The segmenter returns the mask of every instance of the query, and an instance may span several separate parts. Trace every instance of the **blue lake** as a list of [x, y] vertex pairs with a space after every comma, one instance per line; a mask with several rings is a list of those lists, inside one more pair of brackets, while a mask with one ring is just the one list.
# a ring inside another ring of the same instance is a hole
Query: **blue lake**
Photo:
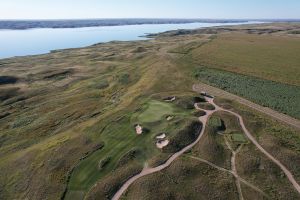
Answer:
[[188, 24], [166, 24], [144, 25], [133, 25], [102, 27], [75, 28], [53, 29], [47, 29], [49, 28], [41, 29], [17, 30], [0, 30], [0, 58], [7, 58], [17, 56], [21, 56], [41, 54], [47, 53], [52, 50], [83, 47], [98, 43], [112, 41], [116, 40], [121, 41], [129, 41], [146, 39], [144, 36], [149, 33], [156, 33], [180, 29], [192, 29], [225, 25], [230, 25], [247, 24], [245, 23], [190, 23]]

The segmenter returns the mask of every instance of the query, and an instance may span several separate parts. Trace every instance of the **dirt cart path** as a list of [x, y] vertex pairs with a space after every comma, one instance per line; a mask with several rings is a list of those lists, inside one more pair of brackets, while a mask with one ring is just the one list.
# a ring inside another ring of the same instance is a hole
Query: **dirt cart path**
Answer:
[[[194, 147], [201, 139], [204, 134], [205, 128], [208, 120], [211, 115], [215, 112], [220, 111], [224, 111], [230, 113], [235, 116], [239, 118], [239, 122], [244, 132], [251, 142], [264, 154], [278, 166], [279, 166], [293, 186], [298, 192], [300, 195], [300, 186], [296, 181], [292, 173], [278, 160], [270, 154], [261, 146], [247, 129], [245, 125], [242, 117], [238, 114], [229, 110], [224, 109], [216, 105], [213, 101], [213, 99], [208, 99], [207, 97], [207, 101], [213, 105], [214, 105], [216, 109], [212, 111], [207, 111], [206, 109], [207, 115], [203, 116], [198, 119], [203, 123], [202, 129], [196, 141], [184, 148], [180, 151], [174, 154], [163, 164], [157, 167], [153, 168], [146, 168], [139, 174], [135, 176], [134, 176], [125, 182], [115, 195], [113, 196], [112, 200], [119, 200], [120, 198], [125, 192], [134, 182], [143, 177], [163, 170], [164, 169], [170, 166], [172, 162], [187, 151]], [[200, 109], [196, 104], [195, 106], [196, 109]]]
[[[201, 139], [205, 130], [206, 124], [210, 115], [211, 116], [215, 111], [206, 111], [207, 115], [204, 116], [199, 118], [203, 125], [200, 133], [199, 136], [196, 141], [184, 148], [180, 151], [174, 154], [163, 164], [157, 167], [153, 168], [146, 168], [139, 174], [135, 176], [134, 176], [125, 182], [124, 184], [113, 197], [112, 200], [118, 200], [122, 195], [129, 187], [132, 184], [137, 180], [142, 177], [158, 172], [166, 168], [171, 165], [172, 162], [187, 151], [194, 147]], [[196, 109], [200, 109], [196, 106], [195, 104]]]
[[236, 95], [230, 93], [214, 87], [208, 85], [206, 84], [200, 83], [198, 84], [194, 84], [193, 86], [193, 90], [197, 92], [205, 91], [212, 95], [217, 96], [223, 97], [228, 99], [236, 101], [253, 109], [260, 112], [268, 115], [274, 119], [281, 122], [285, 123], [299, 130], [300, 130], [300, 120], [296, 119], [284, 114], [280, 113], [269, 108], [264, 107], [254, 103]]

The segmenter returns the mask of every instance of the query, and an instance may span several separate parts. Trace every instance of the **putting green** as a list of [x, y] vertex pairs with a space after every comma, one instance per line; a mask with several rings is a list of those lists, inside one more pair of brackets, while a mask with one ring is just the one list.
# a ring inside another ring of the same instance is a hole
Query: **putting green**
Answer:
[[173, 110], [175, 110], [172, 105], [172, 104], [167, 103], [154, 100], [152, 100], [147, 103], [147, 107], [137, 118], [140, 123], [148, 123], [155, 122], [161, 120], [164, 116], [169, 115], [173, 115], [175, 111]]

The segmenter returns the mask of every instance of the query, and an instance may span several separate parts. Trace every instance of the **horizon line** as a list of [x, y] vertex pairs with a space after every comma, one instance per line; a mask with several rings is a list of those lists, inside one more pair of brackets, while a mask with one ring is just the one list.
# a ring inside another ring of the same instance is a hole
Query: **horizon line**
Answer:
[[300, 18], [170, 18], [172, 17], [164, 18], [160, 18], [152, 17], [154, 18], [135, 17], [126, 17], [122, 18], [118, 17], [119, 18], [52, 18], [54, 19], [48, 18], [41, 18], [37, 19], [29, 18], [24, 18], [12, 19], [14, 18], [6, 19], [0, 19], [0, 21], [45, 21], [50, 21], [71, 20], [116, 20], [136, 19], [155, 20], [240, 20], [244, 21], [251, 20], [255, 21], [262, 20], [277, 20], [281, 21], [290, 20], [300, 21]]

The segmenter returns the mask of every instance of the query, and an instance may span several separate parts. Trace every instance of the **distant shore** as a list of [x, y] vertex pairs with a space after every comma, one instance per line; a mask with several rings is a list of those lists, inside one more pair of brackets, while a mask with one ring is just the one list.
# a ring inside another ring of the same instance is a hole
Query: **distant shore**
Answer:
[[[262, 21], [260, 20], [251, 20], [245, 19], [241, 20], [235, 19], [83, 19], [81, 20], [0, 20], [0, 31], [5, 29], [10, 30], [23, 30], [37, 28], [79, 28], [88, 27], [111, 26], [134, 25], [155, 24], [174, 24], [197, 23], [239, 23], [251, 21]], [[300, 20], [284, 20], [290, 22], [300, 21]], [[281, 20], [277, 20], [267, 20], [272, 22], [283, 21]]]

